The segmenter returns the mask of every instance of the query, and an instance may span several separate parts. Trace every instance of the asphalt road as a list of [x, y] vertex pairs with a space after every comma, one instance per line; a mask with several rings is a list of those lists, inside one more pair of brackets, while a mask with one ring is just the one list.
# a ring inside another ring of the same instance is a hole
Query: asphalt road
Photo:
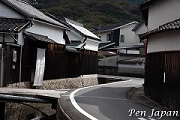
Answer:
[[[151, 116], [153, 110], [148, 107], [134, 101], [127, 99], [126, 95], [129, 90], [133, 87], [138, 86], [143, 84], [143, 79], [138, 79], [137, 78], [126, 81], [117, 82], [108, 84], [100, 85], [73, 90], [68, 94], [62, 96], [61, 99], [61, 103], [62, 107], [71, 119], [76, 120], [90, 120], [88, 119], [97, 120], [159, 120], [157, 119], [161, 117], [161, 111], [153, 112], [154, 113], [152, 117], [148, 117]], [[163, 117], [160, 119], [165, 120], [173, 120], [177, 118], [169, 117]]]

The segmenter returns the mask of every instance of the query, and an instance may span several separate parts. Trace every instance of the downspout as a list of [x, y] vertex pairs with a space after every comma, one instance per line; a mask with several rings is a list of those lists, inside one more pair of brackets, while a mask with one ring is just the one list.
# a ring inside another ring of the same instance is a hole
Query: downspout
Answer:
[[22, 45], [19, 47], [21, 47], [20, 50], [20, 63], [19, 68], [20, 66], [19, 73], [19, 85], [21, 81], [22, 69], [22, 62], [21, 64], [22, 60]]
[[[83, 74], [84, 70], [83, 68], [84, 62], [84, 52], [83, 50], [82, 57], [82, 77], [84, 73]], [[87, 36], [86, 36], [83, 41], [83, 43], [85, 43], [87, 39]], [[86, 44], [85, 44], [80, 48], [83, 49]]]

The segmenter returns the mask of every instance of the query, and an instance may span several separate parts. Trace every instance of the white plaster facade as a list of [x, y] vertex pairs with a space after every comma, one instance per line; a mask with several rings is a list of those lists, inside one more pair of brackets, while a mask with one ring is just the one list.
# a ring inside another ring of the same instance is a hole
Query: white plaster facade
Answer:
[[[157, 3], [149, 7], [148, 27], [148, 31], [155, 29], [164, 24], [180, 18], [180, 1], [178, 0], [159, 0]], [[171, 51], [175, 51], [180, 50], [180, 39], [179, 41], [180, 35], [180, 30], [175, 30], [173, 31], [168, 31], [161, 33], [155, 34], [148, 37], [147, 49], [147, 53], [162, 52]]]
[[88, 38], [85, 43], [87, 44], [83, 47], [87, 50], [98, 51], [98, 46], [100, 42], [101, 41], [98, 41], [91, 39]]
[[59, 28], [60, 27], [55, 26], [45, 23], [43, 23], [39, 21], [34, 21], [34, 25], [33, 23], [32, 27], [26, 29], [27, 32], [30, 32], [41, 35], [48, 36], [48, 38], [49, 38], [60, 44], [65, 44], [65, 40], [63, 38], [63, 29]]
[[[110, 34], [115, 30], [120, 29], [119, 38], [119, 47], [125, 46], [132, 45], [139, 43], [140, 41], [138, 34], [137, 34], [133, 31], [131, 30], [139, 23], [135, 21], [130, 23], [129, 23], [115, 28], [107, 30], [101, 31], [98, 33], [99, 32], [94, 33], [101, 38], [101, 43], [106, 42], [108, 41], [108, 37], [107, 39], [108, 34]], [[121, 35], [124, 35], [124, 42], [120, 42], [121, 38]]]
[[138, 35], [139, 35], [143, 34], [147, 32], [147, 25], [146, 27], [145, 23], [144, 23], [140, 24], [140, 26], [135, 30], [135, 34]]
[[107, 35], [111, 33], [111, 31], [104, 31], [106, 32], [101, 32], [97, 34], [95, 34], [99, 37], [100, 37], [102, 43], [105, 42], [107, 42]]
[[149, 7], [148, 25], [148, 31], [152, 30], [156, 28], [165, 23], [170, 22], [179, 18], [180, 14], [180, 6], [179, 8], [180, 4], [180, 1], [178, 0], [160, 0], [153, 5]]
[[120, 37], [119, 37], [121, 40], [121, 36], [124, 35], [124, 42], [121, 42], [119, 39], [120, 43], [119, 41], [119, 46], [126, 46], [135, 44], [140, 43], [140, 39], [139, 39], [138, 35], [136, 35], [134, 31], [131, 30], [137, 25], [137, 22], [134, 22], [134, 23], [124, 26], [120, 28]]
[[[28, 28], [27, 27], [26, 31], [41, 35], [48, 36], [48, 38], [52, 39], [53, 40], [59, 44], [65, 44], [65, 40], [63, 38], [63, 29], [54, 25], [49, 24], [44, 22], [39, 22], [41, 21], [33, 20], [34, 24]], [[24, 19], [24, 17], [18, 13], [1, 3], [0, 4], [0, 17], [11, 18]], [[24, 44], [23, 35], [21, 31], [19, 34], [18, 32], [18, 44], [22, 45]]]
[[[85, 43], [86, 43], [84, 47], [85, 50], [98, 51], [98, 46], [100, 42], [100, 38], [99, 38], [94, 34], [85, 28], [84, 28], [82, 24], [80, 25], [79, 25], [80, 23], [77, 24], [76, 22], [68, 19], [68, 21], [65, 21], [73, 27], [70, 31], [67, 31], [67, 33], [69, 40], [74, 42], [74, 41], [78, 42], [77, 41], [82, 43], [85, 39]], [[87, 37], [86, 41], [85, 38], [85, 37]]]
[[162, 51], [173, 51], [180, 50], [180, 30], [175, 30], [177, 31], [172, 31], [160, 33], [155, 35], [150, 36], [148, 39], [147, 53], [150, 53]]

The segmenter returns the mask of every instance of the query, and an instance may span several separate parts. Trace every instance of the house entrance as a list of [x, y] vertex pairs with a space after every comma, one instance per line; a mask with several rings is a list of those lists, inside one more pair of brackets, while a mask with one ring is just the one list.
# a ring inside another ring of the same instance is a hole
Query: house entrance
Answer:
[[[19, 81], [20, 64], [20, 46], [15, 44], [9, 44], [7, 43], [5, 47], [6, 48], [1, 48], [0, 50], [1, 68], [2, 66], [1, 72], [2, 74], [1, 74], [1, 78], [3, 78], [3, 86], [7, 86], [5, 85], [13, 83], [18, 83]], [[3, 74], [3, 76], [2, 75]]]

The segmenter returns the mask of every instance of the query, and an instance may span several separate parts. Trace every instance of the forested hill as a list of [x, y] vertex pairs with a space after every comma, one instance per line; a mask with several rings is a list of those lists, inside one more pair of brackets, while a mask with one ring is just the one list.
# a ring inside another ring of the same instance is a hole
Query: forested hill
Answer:
[[138, 21], [141, 19], [140, 15], [140, 11], [137, 4], [141, 3], [142, 2], [146, 0], [37, 0], [38, 4], [34, 6], [44, 12], [47, 12], [57, 17], [58, 18], [66, 17], [80, 22], [84, 24], [84, 26], [90, 29], [94, 28], [100, 25], [112, 24], [119, 23], [125, 23], [133, 21]]

